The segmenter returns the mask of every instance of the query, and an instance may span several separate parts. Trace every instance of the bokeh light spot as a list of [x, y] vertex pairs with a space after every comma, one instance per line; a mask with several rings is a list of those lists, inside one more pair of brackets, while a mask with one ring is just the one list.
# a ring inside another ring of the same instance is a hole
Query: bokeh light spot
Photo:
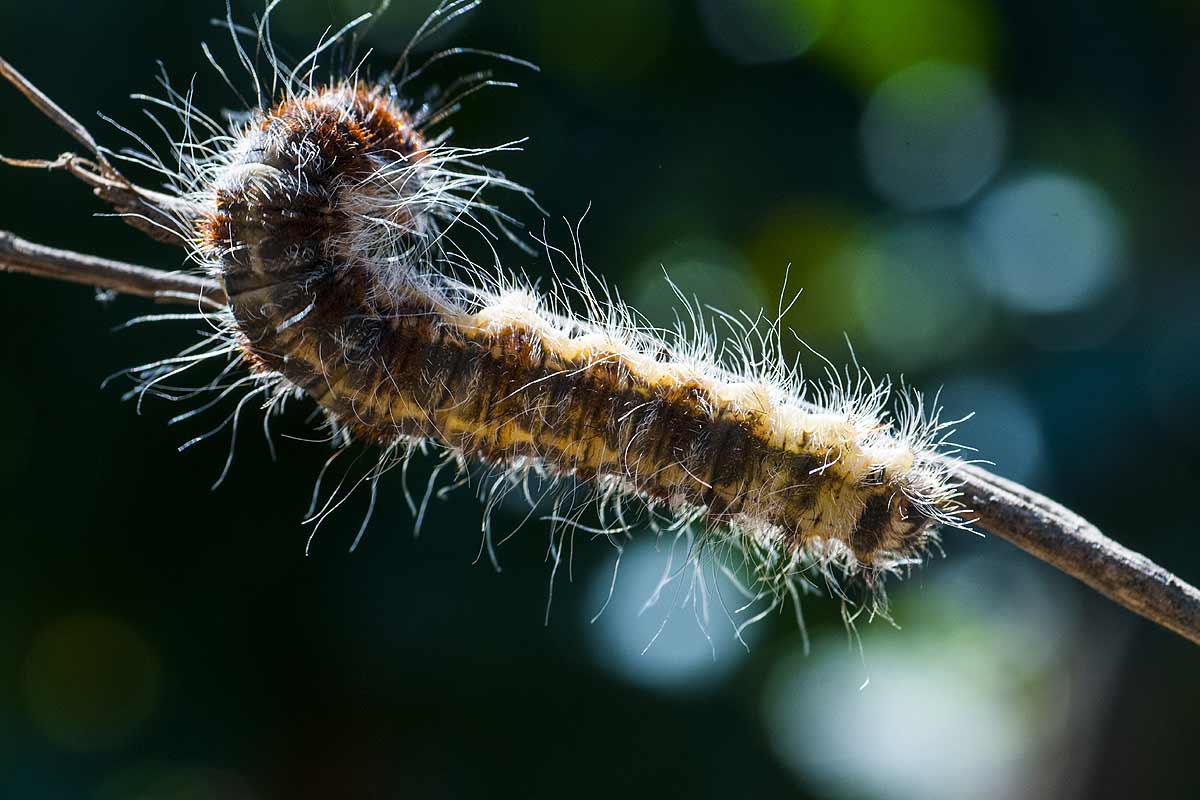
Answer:
[[[1023, 796], [1026, 765], [1067, 729], [1071, 707], [1063, 701], [1076, 685], [1065, 666], [1074, 625], [1073, 607], [1028, 567], [990, 557], [964, 561], [930, 585], [917, 602], [926, 606], [919, 629], [885, 632], [875, 626], [862, 631], [862, 655], [834, 633], [816, 640], [808, 658], [798, 649], [775, 662], [764, 687], [762, 711], [770, 744], [782, 763], [823, 796], [926, 800]], [[1072, 700], [1084, 708], [1086, 699], [1079, 691]]]
[[898, 367], [920, 366], [948, 360], [971, 345], [986, 328], [989, 316], [971, 277], [968, 249], [962, 237], [950, 227], [928, 223], [916, 223], [885, 229], [847, 246], [841, 257], [843, 274], [852, 275], [859, 318], [869, 343]]
[[763, 286], [778, 294], [786, 286], [789, 294], [803, 290], [784, 321], [820, 351], [827, 346], [842, 346], [844, 330], [858, 327], [850, 318], [856, 313], [852, 279], [844, 270], [845, 261], [840, 258], [848, 246], [863, 235], [863, 222], [853, 209], [813, 198], [776, 208], [764, 218], [746, 246], [749, 259]]
[[1007, 382], [991, 376], [981, 375], [956, 378], [944, 386], [940, 394], [940, 401], [946, 410], [947, 418], [957, 418], [974, 411], [975, 416], [957, 426], [954, 442], [973, 448], [996, 466], [989, 468], [1003, 476], [1024, 484], [1037, 486], [1045, 472], [1046, 445], [1043, 429], [1035, 410], [1024, 394]]
[[739, 254], [722, 243], [711, 240], [698, 239], [681, 242], [655, 254], [644, 262], [633, 277], [630, 303], [654, 325], [669, 328], [674, 326], [677, 312], [685, 322], [689, 318], [672, 288], [672, 284], [691, 302], [712, 305], [731, 315], [743, 310], [753, 317], [765, 304], [767, 295], [751, 268]]
[[633, 0], [609, 0], [603, 3], [578, 3], [559, 0], [538, 0], [533, 8], [536, 14], [539, 56], [536, 60], [547, 72], [589, 83], [622, 83], [636, 78], [662, 57], [670, 41], [671, 4]]
[[747, 64], [759, 64], [789, 60], [802, 54], [818, 40], [835, 17], [839, 0], [699, 0], [700, 12], [710, 39], [717, 48], [734, 60]]
[[994, 58], [997, 28], [992, 5], [984, 0], [906, 0], [902, 2], [883, 2], [879, 0], [841, 0], [837, 18], [826, 35], [817, 44], [814, 51], [864, 89], [869, 89], [888, 76], [922, 61], [936, 60], [974, 66], [986, 72]]
[[992, 177], [1002, 163], [1006, 142], [1006, 123], [1004, 111], [981, 74], [972, 69], [940, 62], [925, 62], [902, 71], [881, 84], [870, 99], [861, 121], [860, 134], [864, 164], [871, 185], [885, 198], [901, 209], [922, 210], [952, 207], [967, 201]]
[[1038, 313], [1066, 312], [1085, 307], [1100, 299], [1118, 280], [1124, 266], [1125, 236], [1123, 219], [1103, 191], [1087, 181], [1064, 173], [1039, 172], [1013, 180], [989, 193], [974, 212], [971, 228], [982, 282], [1000, 300], [1017, 311]]
[[24, 666], [24, 694], [30, 716], [44, 735], [61, 746], [77, 750], [92, 750], [118, 745], [133, 733], [154, 711], [160, 694], [161, 664], [155, 649], [134, 629], [122, 620], [98, 613], [84, 612], [57, 620], [39, 633], [28, 652]]
[[[614, 582], [612, 566], [599, 566], [590, 579], [588, 600], [583, 606], [589, 618], [603, 608], [603, 612], [589, 628], [591, 652], [601, 666], [622, 680], [647, 688], [681, 690], [709, 687], [733, 672], [748, 652], [736, 638], [721, 597], [730, 598], [727, 602], [741, 604], [742, 594], [723, 576], [714, 578], [712, 570], [705, 569], [703, 588], [693, 580], [693, 569], [684, 563], [688, 555], [686, 542], [663, 537], [657, 547], [654, 535], [646, 533], [624, 548]], [[750, 641], [757, 630], [751, 626], [743, 635]]]

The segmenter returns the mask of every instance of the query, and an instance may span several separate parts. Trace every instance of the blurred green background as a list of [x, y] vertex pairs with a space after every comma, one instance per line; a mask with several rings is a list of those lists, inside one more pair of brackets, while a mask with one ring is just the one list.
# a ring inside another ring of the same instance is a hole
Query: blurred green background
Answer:
[[[641, 654], [671, 607], [669, 598], [640, 614], [666, 558], [646, 535], [627, 548], [610, 606], [592, 623], [608, 592], [614, 551], [580, 536], [570, 583], [560, 574], [548, 623], [547, 527], [535, 520], [501, 548], [502, 574], [477, 559], [480, 507], [465, 488], [433, 506], [418, 539], [393, 473], [366, 538], [350, 555], [365, 496], [323, 526], [306, 557], [303, 515], [325, 448], [277, 435], [278, 464], [253, 425], [244, 426], [230, 480], [210, 492], [228, 451], [226, 434], [179, 455], [176, 446], [219, 422], [224, 411], [169, 428], [178, 405], [121, 402], [122, 383], [99, 390], [106, 374], [183, 349], [198, 325], [179, 323], [113, 332], [124, 319], [155, 308], [131, 298], [99, 303], [83, 288], [9, 276], [0, 279], [6, 367], [0, 375], [3, 556], [0, 560], [0, 795], [13, 798], [654, 797], [942, 798], [1200, 796], [1194, 753], [1200, 734], [1200, 652], [1001, 542], [949, 532], [945, 553], [891, 589], [896, 623], [861, 624], [861, 655], [827, 596], [805, 601], [813, 652], [806, 657], [790, 614], [765, 619], [739, 647], [718, 604], [705, 637], [688, 608], [673, 612], [655, 646]], [[843, 362], [848, 334], [863, 365], [941, 393], [949, 414], [977, 413], [958, 434], [1005, 474], [1048, 493], [1192, 582], [1200, 581], [1200, 546], [1191, 507], [1198, 489], [1200, 206], [1200, 6], [1179, 0], [1044, 3], [1039, 0], [611, 0], [493, 0], [435, 41], [486, 47], [537, 61], [542, 73], [500, 68], [523, 87], [480, 94], [454, 120], [457, 144], [488, 145], [530, 136], [526, 151], [493, 161], [538, 193], [557, 244], [569, 242], [561, 217], [581, 217], [587, 260], [660, 323], [671, 319], [661, 264], [686, 291], [728, 309], [774, 306], [790, 263], [790, 285], [806, 288], [787, 321], [815, 348]], [[157, 137], [129, 93], [152, 90], [156, 59], [210, 111], [239, 105], [203, 58], [202, 38], [234, 72], [218, 2], [1, 2], [0, 52], [112, 147], [131, 143], [94, 111]], [[181, 258], [111, 218], [67, 176], [3, 169], [0, 225], [31, 239], [169, 269]], [[7, 87], [0, 87], [0, 153], [49, 158], [73, 144]], [[368, 5], [350, 0], [285, 0], [274, 16], [277, 41], [296, 54]], [[432, 3], [398, 1], [371, 35], [379, 66], [394, 58]], [[295, 406], [278, 430], [304, 437], [307, 410]], [[497, 511], [497, 531], [513, 529], [526, 512], [517, 503]], [[545, 275], [545, 264], [510, 247], [507, 262]], [[505, 207], [540, 231], [536, 210], [510, 199]], [[421, 487], [432, 464], [419, 459], [409, 479]], [[234, 0], [235, 16], [246, 21], [258, 4]]]

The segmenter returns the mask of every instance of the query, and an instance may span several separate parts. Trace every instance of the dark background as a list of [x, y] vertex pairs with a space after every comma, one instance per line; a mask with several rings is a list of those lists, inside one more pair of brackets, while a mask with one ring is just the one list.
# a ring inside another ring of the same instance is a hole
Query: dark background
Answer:
[[[709, 622], [716, 660], [688, 608], [671, 615], [662, 638], [642, 657], [670, 599], [638, 616], [664, 558], [644, 535], [626, 552], [612, 604], [593, 625], [612, 571], [613, 550], [581, 536], [545, 624], [547, 526], [535, 519], [501, 549], [502, 574], [477, 557], [480, 509], [467, 488], [434, 505], [418, 539], [393, 473], [364, 543], [350, 555], [365, 497], [325, 523], [306, 557], [303, 515], [325, 448], [280, 436], [274, 464], [255, 424], [243, 427], [230, 479], [210, 492], [227, 454], [227, 432], [180, 455], [176, 446], [220, 422], [227, 408], [171, 428], [178, 405], [120, 401], [126, 382], [98, 388], [107, 374], [187, 347], [199, 324], [167, 323], [114, 332], [115, 325], [155, 307], [130, 298], [98, 303], [86, 289], [11, 275], [0, 279], [4, 351], [0, 448], [0, 795], [23, 798], [578, 797], [801, 795], [815, 797], [1186, 797], [1200, 794], [1193, 756], [1200, 733], [1200, 656], [1195, 649], [1001, 542], [948, 532], [945, 553], [891, 588], [895, 623], [860, 621], [861, 654], [827, 596], [805, 601], [813, 652], [806, 657], [791, 613], [767, 618], [740, 650], [718, 605]], [[775, 306], [786, 267], [805, 292], [786, 322], [834, 361], [846, 361], [845, 331], [864, 365], [942, 394], [949, 414], [977, 413], [956, 438], [1192, 582], [1200, 581], [1195, 515], [1200, 369], [1198, 186], [1200, 13], [1192, 2], [720, 0], [491, 1], [438, 39], [508, 52], [540, 63], [540, 75], [500, 65], [522, 88], [479, 94], [454, 121], [458, 144], [489, 145], [529, 136], [526, 152], [493, 161], [537, 192], [557, 244], [591, 203], [582, 238], [589, 262], [660, 322], [670, 320], [660, 264], [688, 291], [725, 308]], [[219, 3], [0, 1], [0, 52], [113, 148], [130, 139], [93, 115], [97, 109], [149, 137], [158, 134], [128, 94], [154, 91], [155, 59], [210, 112], [239, 105], [202, 57], [202, 38], [236, 76], [227, 38], [208, 24]], [[0, 172], [0, 226], [37, 241], [166, 268], [181, 267], [181, 256], [112, 219], [70, 177], [7, 168]], [[73, 144], [9, 88], [0, 86], [0, 153], [49, 159]], [[350, 1], [286, 0], [275, 14], [275, 38], [297, 54], [364, 8]], [[394, 58], [431, 4], [399, 0], [371, 36], [381, 66]], [[295, 406], [278, 430], [304, 436], [307, 410]], [[517, 526], [525, 511], [516, 503], [496, 512], [499, 532]], [[544, 275], [545, 264], [510, 247], [507, 261]], [[537, 210], [508, 198], [506, 208], [540, 231]], [[419, 492], [432, 464], [419, 458], [409, 478]], [[240, 21], [261, 8], [235, 1]]]

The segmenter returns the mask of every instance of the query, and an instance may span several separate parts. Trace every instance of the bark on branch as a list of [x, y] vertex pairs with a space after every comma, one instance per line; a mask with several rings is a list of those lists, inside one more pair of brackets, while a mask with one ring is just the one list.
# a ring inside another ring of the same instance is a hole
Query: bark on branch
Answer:
[[118, 293], [151, 298], [161, 302], [185, 303], [195, 306], [198, 302], [218, 309], [226, 304], [225, 292], [217, 281], [182, 273], [163, 271], [40, 245], [22, 239], [7, 231], [0, 231], [0, 271], [21, 273], [87, 285]]
[[1200, 645], [1200, 591], [1143, 555], [1127, 548], [1107, 537], [1090, 522], [1054, 501], [1027, 488], [973, 465], [957, 464], [953, 470], [963, 485], [964, 503], [972, 509], [977, 526], [1007, 540], [1031, 554], [1079, 580], [1123, 606]]

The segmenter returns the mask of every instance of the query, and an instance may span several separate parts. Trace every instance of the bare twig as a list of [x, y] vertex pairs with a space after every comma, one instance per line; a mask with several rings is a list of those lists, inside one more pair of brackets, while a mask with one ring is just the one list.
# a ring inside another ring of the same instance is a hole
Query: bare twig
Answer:
[[128, 180], [113, 166], [88, 130], [49, 98], [4, 59], [0, 57], [0, 76], [17, 88], [36, 108], [88, 150], [91, 159], [67, 152], [53, 160], [0, 158], [0, 162], [13, 166], [66, 171], [92, 188], [95, 194], [111, 206], [129, 224], [154, 239], [164, 243], [183, 246], [195, 220], [195, 209], [173, 196], [140, 187]]
[[94, 138], [89, 131], [35, 86], [10, 64], [0, 57], [0, 76], [6, 79], [15, 87], [38, 109], [92, 153], [100, 167], [107, 169], [113, 169]]
[[218, 309], [226, 304], [225, 292], [217, 281], [181, 273], [163, 271], [39, 245], [20, 238], [9, 232], [0, 231], [0, 271], [15, 272], [83, 284], [120, 293], [152, 298], [161, 302], [196, 304], [200, 302]]
[[978, 525], [1085, 583], [1121, 605], [1200, 645], [1200, 591], [1144, 556], [1106, 537], [1094, 525], [1063, 506], [1021, 485], [997, 476], [976, 466], [958, 464], [953, 468], [963, 484], [964, 502], [973, 510]]

